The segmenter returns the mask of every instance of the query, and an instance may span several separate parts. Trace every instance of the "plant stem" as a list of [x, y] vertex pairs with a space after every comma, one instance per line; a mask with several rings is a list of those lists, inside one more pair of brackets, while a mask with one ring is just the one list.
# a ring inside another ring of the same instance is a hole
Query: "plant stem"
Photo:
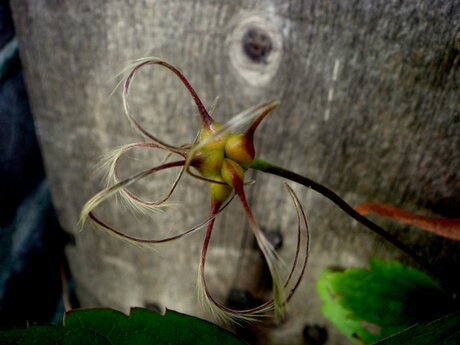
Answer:
[[355, 207], [356, 211], [363, 215], [365, 215], [371, 212], [400, 222], [414, 226], [422, 230], [427, 231], [446, 238], [457, 241], [460, 241], [460, 218], [434, 218], [417, 215], [391, 205], [389, 205], [377, 202], [366, 202]]
[[293, 172], [260, 159], [254, 159], [251, 168], [257, 170], [267, 173], [279, 176], [297, 183], [314, 190], [328, 199], [338, 206], [346, 213], [360, 223], [392, 245], [406, 254], [419, 265], [427, 271], [430, 272], [427, 262], [414, 252], [406, 245], [400, 241], [381, 227], [359, 213], [332, 190], [306, 177]]

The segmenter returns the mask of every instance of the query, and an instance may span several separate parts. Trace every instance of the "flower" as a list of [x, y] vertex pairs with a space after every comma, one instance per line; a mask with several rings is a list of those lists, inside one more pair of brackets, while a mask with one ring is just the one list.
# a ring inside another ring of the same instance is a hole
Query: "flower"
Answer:
[[[125, 113], [131, 125], [145, 137], [147, 141], [124, 146], [111, 153], [107, 159], [109, 185], [86, 203], [81, 211], [80, 222], [82, 227], [89, 218], [98, 228], [109, 232], [134, 243], [153, 244], [175, 240], [200, 229], [206, 227], [201, 257], [199, 264], [197, 285], [200, 298], [218, 320], [227, 321], [251, 320], [270, 315], [273, 310], [276, 316], [283, 316], [287, 303], [299, 285], [307, 265], [309, 236], [305, 214], [294, 191], [286, 185], [287, 190], [297, 211], [298, 224], [297, 231], [297, 245], [293, 262], [288, 270], [284, 270], [281, 260], [257, 223], [245, 194], [245, 173], [253, 164], [255, 159], [254, 134], [260, 123], [279, 103], [275, 101], [267, 102], [247, 109], [225, 124], [220, 124], [212, 118], [193, 88], [185, 77], [177, 68], [158, 58], [147, 58], [136, 61], [125, 81], [123, 91], [123, 102]], [[259, 306], [244, 310], [235, 310], [226, 306], [213, 297], [207, 286], [204, 273], [208, 248], [216, 216], [225, 209], [228, 204], [234, 200], [236, 195], [240, 201], [248, 222], [270, 271], [273, 283], [273, 297]], [[134, 75], [143, 67], [149, 65], [160, 65], [170, 70], [178, 77], [192, 96], [201, 118], [201, 128], [194, 142], [189, 145], [177, 146], [166, 143], [144, 129], [131, 113], [128, 104], [128, 94]], [[161, 239], [143, 239], [125, 234], [96, 216], [94, 209], [107, 198], [118, 195], [137, 211], [155, 210], [168, 205], [168, 201], [184, 173], [209, 183], [210, 205], [210, 217], [203, 222], [172, 237]], [[151, 148], [165, 151], [179, 158], [145, 170], [120, 181], [117, 173], [120, 158], [133, 148]], [[159, 200], [145, 201], [127, 189], [132, 184], [157, 172], [175, 167], [182, 167], [166, 195]], [[242, 125], [248, 127], [243, 131], [237, 131]], [[305, 246], [301, 248], [303, 241]]]

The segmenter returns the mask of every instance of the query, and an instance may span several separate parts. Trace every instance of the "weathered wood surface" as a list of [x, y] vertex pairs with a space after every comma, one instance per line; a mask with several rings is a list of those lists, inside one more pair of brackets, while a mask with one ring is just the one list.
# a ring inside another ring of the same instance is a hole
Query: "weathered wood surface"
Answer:
[[[257, 138], [259, 156], [306, 175], [333, 188], [351, 204], [376, 199], [415, 211], [460, 217], [460, 173], [459, 46], [456, 40], [460, 26], [459, 2], [393, 1], [230, 1], [46, 1], [11, 1], [28, 88], [55, 204], [63, 228], [76, 236], [76, 244], [67, 251], [79, 298], [84, 306], [104, 305], [122, 309], [154, 302], [189, 313], [201, 315], [194, 289], [202, 234], [198, 234], [155, 252], [144, 251], [89, 229], [80, 233], [76, 225], [80, 208], [101, 186], [93, 170], [99, 156], [114, 147], [137, 140], [122, 114], [120, 91], [108, 97], [115, 84], [110, 79], [131, 60], [148, 55], [161, 56], [180, 68], [189, 78], [206, 104], [221, 96], [215, 115], [222, 122], [245, 108], [269, 99], [281, 99], [281, 105], [259, 130]], [[365, 266], [368, 256], [399, 257], [400, 253], [381, 242], [316, 193], [294, 185], [308, 213], [312, 235], [312, 251], [307, 275], [293, 302], [288, 322], [263, 334], [277, 344], [301, 344], [304, 324], [328, 325], [319, 312], [320, 304], [315, 292], [315, 282], [321, 269], [330, 266]], [[141, 72], [131, 94], [139, 117], [148, 128], [169, 142], [181, 144], [192, 140], [199, 121], [189, 97], [174, 78], [158, 67]], [[245, 251], [241, 251], [241, 238], [247, 229], [238, 204], [224, 213], [215, 232], [208, 269], [210, 283], [221, 299], [232, 286], [257, 288], [258, 257], [247, 240]], [[281, 229], [285, 241], [280, 254], [287, 256], [294, 244], [295, 213], [279, 179], [257, 175], [257, 183], [250, 188], [251, 201], [261, 225], [269, 229]], [[176, 198], [188, 206], [174, 216], [133, 221], [112, 208], [105, 214], [129, 232], [151, 237], [161, 229], [179, 229], [207, 216], [208, 202], [204, 183], [190, 181]], [[459, 247], [435, 236], [379, 221], [429, 259], [435, 267], [453, 268], [459, 256]], [[329, 344], [343, 343], [344, 339], [329, 328]], [[156, 189], [162, 182], [145, 180], [146, 189]]]

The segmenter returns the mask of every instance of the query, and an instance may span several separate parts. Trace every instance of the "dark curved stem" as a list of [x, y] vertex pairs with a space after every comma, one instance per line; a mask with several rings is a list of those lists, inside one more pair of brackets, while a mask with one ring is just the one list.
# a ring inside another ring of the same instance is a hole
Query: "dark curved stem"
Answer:
[[255, 159], [250, 168], [257, 170], [279, 176], [300, 184], [316, 191], [331, 201], [339, 207], [346, 213], [360, 223], [392, 245], [406, 254], [425, 270], [430, 271], [429, 266], [426, 261], [419, 256], [406, 245], [390, 234], [381, 227], [359, 213], [351, 206], [347, 203], [332, 190], [306, 177], [270, 163], [259, 159]]

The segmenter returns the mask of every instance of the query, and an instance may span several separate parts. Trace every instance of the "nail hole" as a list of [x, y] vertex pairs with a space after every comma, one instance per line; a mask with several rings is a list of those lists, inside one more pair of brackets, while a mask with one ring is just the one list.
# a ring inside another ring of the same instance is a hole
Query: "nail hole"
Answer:
[[306, 343], [306, 344], [311, 345], [322, 345], [326, 343], [328, 336], [326, 328], [316, 325], [306, 325], [304, 328], [303, 332], [303, 336]]
[[282, 233], [278, 230], [274, 230], [270, 231], [266, 231], [266, 236], [270, 243], [271, 243], [275, 250], [279, 250], [282, 248], [283, 244], [283, 237]]
[[269, 55], [273, 48], [272, 40], [268, 34], [263, 30], [259, 28], [249, 28], [242, 38], [242, 44], [244, 52], [252, 61], [259, 63], [266, 63]]
[[[276, 251], [280, 250], [282, 248], [283, 244], [283, 236], [280, 230], [266, 230], [268, 229], [262, 227], [262, 230], [266, 238]], [[254, 248], [258, 248], [257, 242], [254, 242]]]

